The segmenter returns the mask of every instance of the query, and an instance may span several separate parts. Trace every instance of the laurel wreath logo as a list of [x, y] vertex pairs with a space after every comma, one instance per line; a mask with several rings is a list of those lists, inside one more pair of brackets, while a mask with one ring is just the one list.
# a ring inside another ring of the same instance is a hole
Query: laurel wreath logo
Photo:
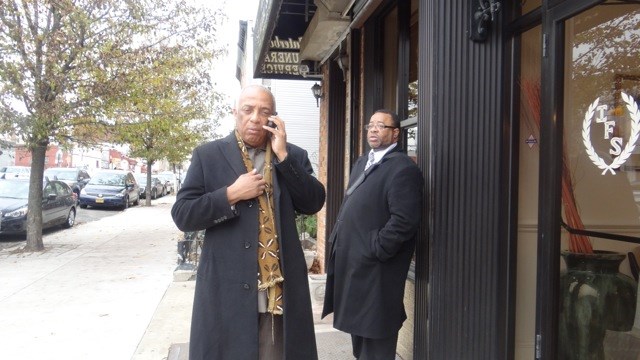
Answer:
[[632, 153], [636, 145], [640, 132], [640, 111], [637, 104], [632, 97], [623, 92], [621, 92], [622, 97], [630, 114], [631, 120], [631, 132], [629, 140], [624, 149], [619, 156], [615, 158], [611, 164], [607, 164], [602, 158], [598, 156], [591, 142], [590, 135], [591, 120], [597, 107], [599, 102], [599, 97], [590, 105], [585, 115], [583, 122], [582, 134], [583, 142], [586, 148], [587, 153], [590, 159], [598, 168], [603, 169], [602, 176], [608, 171], [615, 175], [614, 169], [618, 169], [621, 165], [625, 163]]

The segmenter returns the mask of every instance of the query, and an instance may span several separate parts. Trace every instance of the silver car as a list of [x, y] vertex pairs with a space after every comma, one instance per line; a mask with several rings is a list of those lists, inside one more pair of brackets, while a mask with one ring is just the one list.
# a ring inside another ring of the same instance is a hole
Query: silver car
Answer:
[[0, 169], [0, 179], [11, 179], [15, 178], [22, 179], [30, 179], [30, 167], [26, 166], [6, 166], [1, 168]]

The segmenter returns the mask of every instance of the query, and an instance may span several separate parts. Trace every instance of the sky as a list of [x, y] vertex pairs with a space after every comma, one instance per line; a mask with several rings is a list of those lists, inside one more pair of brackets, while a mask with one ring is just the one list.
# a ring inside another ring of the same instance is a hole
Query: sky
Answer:
[[[216, 78], [219, 89], [228, 96], [227, 102], [232, 106], [239, 92], [239, 83], [235, 76], [236, 72], [237, 50], [238, 34], [239, 30], [238, 25], [240, 20], [252, 20], [249, 26], [253, 26], [253, 21], [256, 16], [259, 3], [259, 0], [228, 0], [224, 1], [218, 0], [197, 0], [211, 7], [217, 7], [223, 4], [223, 10], [227, 16], [227, 20], [224, 22], [222, 31], [220, 33], [222, 36], [221, 43], [225, 43], [228, 53], [214, 68], [214, 75]], [[227, 118], [223, 119], [219, 122], [221, 126], [217, 132], [221, 135], [227, 135], [233, 127], [234, 121], [230, 113]]]
[[[252, 24], [256, 16], [259, 3], [262, 0], [191, 0], [203, 6], [214, 8], [222, 7], [227, 17], [220, 32], [221, 38], [220, 43], [226, 45], [227, 53], [214, 68], [214, 75], [217, 81], [218, 89], [228, 97], [228, 104], [233, 107], [233, 104], [239, 92], [239, 83], [235, 76], [236, 72], [237, 50], [237, 45], [239, 28], [238, 25], [240, 20], [251, 20]], [[219, 121], [221, 127], [217, 132], [221, 135], [227, 135], [233, 129], [234, 121], [229, 113], [229, 117]], [[16, 103], [15, 108], [19, 110], [25, 107], [20, 103]]]

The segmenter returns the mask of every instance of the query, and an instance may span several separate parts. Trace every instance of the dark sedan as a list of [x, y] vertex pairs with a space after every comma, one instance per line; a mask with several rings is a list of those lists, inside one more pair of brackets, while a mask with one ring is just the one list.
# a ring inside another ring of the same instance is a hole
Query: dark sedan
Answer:
[[139, 205], [139, 187], [131, 171], [121, 170], [102, 170], [94, 174], [85, 187], [81, 190], [79, 201], [81, 209], [88, 206], [95, 207], [118, 207], [124, 209], [128, 208], [130, 204]]
[[146, 198], [147, 194], [150, 194], [151, 199], [155, 199], [164, 195], [165, 188], [163, 182], [155, 176], [152, 176], [151, 181], [151, 186], [148, 192], [146, 188], [147, 180], [147, 174], [139, 174], [135, 176], [140, 188], [140, 198]]
[[[21, 234], [26, 232], [26, 225], [28, 205], [29, 180], [10, 180], [0, 180], [0, 209], [1, 213], [0, 234]], [[47, 228], [60, 225], [66, 228], [72, 227], [75, 223], [77, 198], [69, 186], [63, 182], [59, 181], [43, 181], [43, 188], [42, 212], [43, 222], [43, 228]]]
[[164, 191], [163, 195], [175, 193], [175, 184], [176, 178], [174, 174], [172, 173], [168, 173], [164, 172], [166, 173], [160, 173], [156, 175], [163, 183], [165, 187], [165, 191]]
[[90, 180], [90, 176], [85, 170], [74, 168], [49, 168], [44, 170], [44, 176], [49, 178], [51, 180], [59, 180], [64, 182], [68, 184], [72, 189], [75, 194], [79, 197], [80, 191], [86, 184]]

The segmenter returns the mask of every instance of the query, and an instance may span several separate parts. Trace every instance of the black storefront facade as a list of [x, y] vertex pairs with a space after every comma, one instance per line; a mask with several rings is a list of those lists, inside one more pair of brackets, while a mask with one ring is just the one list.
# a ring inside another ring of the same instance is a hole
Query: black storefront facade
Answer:
[[[410, 317], [401, 337], [408, 346], [402, 355], [416, 359], [478, 359], [637, 358], [640, 351], [640, 317], [637, 310], [637, 261], [640, 257], [640, 144], [635, 145], [640, 133], [640, 9], [639, 1], [601, 1], [363, 0], [262, 0], [255, 29], [254, 77], [316, 79], [322, 85], [320, 178], [326, 183], [328, 196], [318, 236], [330, 232], [342, 198], [345, 182], [354, 159], [367, 150], [363, 127], [376, 108], [391, 108], [403, 118], [404, 146], [422, 170], [427, 183], [414, 271], [410, 275], [407, 298]], [[593, 249], [623, 254], [616, 276], [629, 285], [608, 293], [587, 280], [567, 286], [565, 251], [586, 238]], [[571, 313], [583, 312], [588, 301], [590, 309], [588, 322], [573, 321]]]

